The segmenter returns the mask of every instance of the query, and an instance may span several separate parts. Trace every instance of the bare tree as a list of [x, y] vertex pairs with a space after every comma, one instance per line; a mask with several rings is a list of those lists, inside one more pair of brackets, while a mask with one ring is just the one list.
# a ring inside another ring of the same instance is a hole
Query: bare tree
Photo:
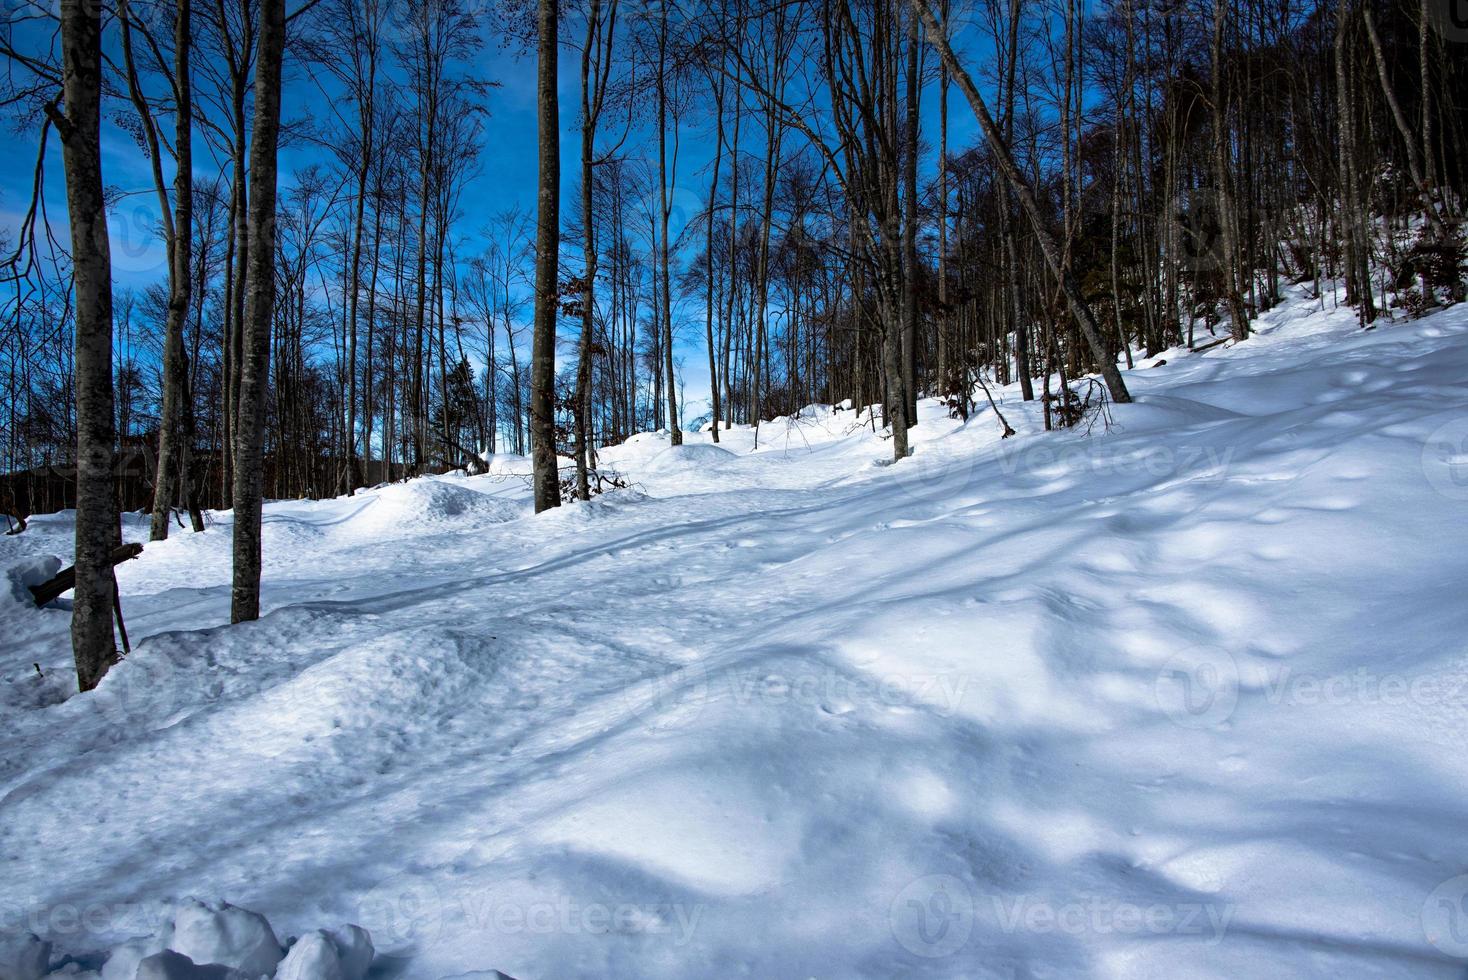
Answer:
[[537, 0], [538, 41], [537, 80], [538, 127], [538, 189], [534, 323], [532, 346], [530, 409], [535, 511], [540, 512], [561, 505], [555, 436], [554, 402], [556, 321], [558, 309], [559, 241], [559, 108], [557, 86], [558, 0]]
[[911, 0], [915, 10], [923, 20], [930, 42], [938, 51], [949, 72], [967, 99], [978, 120], [993, 157], [1020, 201], [1052, 275], [1057, 278], [1079, 328], [1089, 346], [1113, 400], [1122, 403], [1132, 401], [1120, 373], [1102, 340], [1101, 330], [1074, 277], [1062, 260], [1061, 252], [1044, 220], [1029, 183], [1022, 175], [970, 75], [957, 59], [943, 29], [925, 0]]
[[75, 582], [71, 635], [79, 690], [93, 689], [117, 658], [112, 624], [116, 588], [110, 555], [119, 535], [112, 465], [115, 434], [112, 365], [112, 325], [111, 264], [103, 190], [100, 142], [102, 37], [100, 5], [86, 0], [61, 0], [64, 115], [50, 102], [46, 109], [62, 140], [71, 238], [72, 279], [75, 301], [75, 362], [77, 493], [75, 536]]
[[241, 350], [242, 356], [235, 450], [234, 491], [232, 622], [256, 620], [260, 612], [261, 540], [263, 476], [264, 407], [269, 374], [270, 333], [275, 301], [275, 218], [282, 65], [286, 26], [284, 0], [260, 0], [260, 18], [255, 90], [255, 110], [250, 144], [248, 224], [248, 254]]

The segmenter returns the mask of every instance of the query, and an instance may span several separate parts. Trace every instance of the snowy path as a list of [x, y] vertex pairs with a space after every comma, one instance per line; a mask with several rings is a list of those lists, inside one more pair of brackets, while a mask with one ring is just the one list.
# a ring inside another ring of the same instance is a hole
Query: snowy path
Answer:
[[[238, 628], [197, 629], [228, 618], [228, 525], [154, 545], [120, 573], [136, 653], [93, 694], [66, 701], [66, 613], [0, 606], [4, 751], [0, 771], [0, 929], [29, 928], [80, 954], [126, 939], [185, 895], [220, 897], [266, 913], [283, 934], [338, 921], [360, 921], [389, 955], [374, 975], [433, 979], [498, 968], [518, 977], [716, 976], [1462, 977], [1468, 953], [1468, 638], [1465, 436], [1468, 429], [1468, 313], [1461, 309], [1363, 334], [1299, 301], [1278, 311], [1250, 343], [1130, 372], [1139, 404], [1118, 408], [1111, 433], [1046, 435], [1011, 390], [1003, 407], [1022, 435], [1001, 444], [987, 411], [962, 427], [927, 407], [913, 459], [875, 466], [888, 447], [846, 413], [766, 426], [755, 454], [748, 431], [674, 451], [647, 435], [606, 453], [642, 490], [535, 517], [515, 478], [426, 479], [342, 500], [267, 507], [265, 618]], [[0, 559], [66, 551], [64, 515], [0, 543]]]

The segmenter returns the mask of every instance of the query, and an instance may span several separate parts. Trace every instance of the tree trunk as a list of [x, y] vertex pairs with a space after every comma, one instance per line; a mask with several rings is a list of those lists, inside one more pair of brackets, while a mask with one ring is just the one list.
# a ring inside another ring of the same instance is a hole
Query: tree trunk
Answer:
[[[1432, 227], [1436, 239], [1440, 242], [1448, 241], [1448, 231], [1439, 214], [1421, 164], [1416, 141], [1390, 80], [1385, 57], [1377, 30], [1370, 1], [1363, 5], [1363, 18], [1382, 90], [1397, 129], [1403, 139], [1407, 156], [1409, 174], [1418, 192], [1424, 211], [1424, 216]], [[1424, 86], [1422, 98], [1427, 99], [1429, 90]], [[1424, 114], [1425, 119], [1430, 118], [1429, 114]]]
[[192, 281], [192, 97], [190, 73], [191, 30], [190, 26], [191, 0], [178, 0], [175, 22], [176, 102], [174, 213], [168, 245], [170, 290], [165, 324], [163, 390], [159, 429], [159, 447], [150, 533], [151, 540], [166, 540], [172, 508], [180, 486], [187, 490], [190, 478], [187, 466], [187, 447], [178, 444], [192, 435], [182, 427], [188, 384], [183, 332], [191, 301]]
[[581, 159], [584, 274], [582, 289], [582, 321], [579, 342], [574, 402], [576, 486], [577, 499], [590, 500], [589, 469], [589, 414], [591, 406], [591, 356], [594, 326], [595, 282], [597, 259], [594, 212], [594, 154], [596, 123], [591, 94], [593, 51], [599, 28], [600, 0], [591, 0], [587, 16], [587, 31], [581, 57], [581, 90], [582, 108]]
[[1231, 320], [1230, 327], [1232, 337], [1238, 342], [1249, 337], [1249, 322], [1239, 285], [1240, 253], [1237, 214], [1230, 175], [1226, 95], [1223, 80], [1223, 38], [1229, 4], [1226, 0], [1214, 0], [1211, 57], [1212, 151], [1217, 197], [1217, 207], [1223, 247], [1223, 283]]
[[[667, 403], [671, 446], [680, 446], [683, 440], [678, 410], [674, 366], [670, 282], [670, 251], [669, 240], [670, 202], [668, 192], [667, 130], [666, 65], [666, 50], [668, 37], [667, 0], [660, 2], [660, 25], [658, 42], [659, 64], [657, 83], [659, 126], [658, 140], [659, 152], [660, 215], [659, 258], [663, 306], [663, 323], [664, 337], [663, 348]], [[676, 172], [676, 149], [675, 145], [674, 166]]]
[[60, 12], [64, 70], [64, 118], [51, 108], [52, 119], [62, 138], [76, 306], [74, 382], [76, 391], [77, 477], [75, 540], [75, 585], [71, 634], [79, 691], [93, 689], [117, 658], [113, 632], [114, 581], [110, 556], [119, 531], [112, 467], [115, 434], [112, 365], [112, 316], [111, 271], [100, 149], [101, 37], [100, 6], [80, 0], [62, 0]]
[[921, 94], [919, 33], [916, 15], [908, 17], [908, 42], [905, 111], [906, 149], [903, 168], [903, 192], [905, 200], [902, 234], [903, 260], [902, 337], [903, 376], [908, 426], [914, 426], [918, 424], [917, 405], [918, 396], [916, 368], [918, 338], [917, 291], [918, 267], [917, 240], [918, 212], [917, 179], [919, 144], [919, 103]]
[[531, 434], [534, 481], [534, 504], [536, 513], [561, 505], [554, 428], [554, 381], [558, 278], [559, 218], [559, 121], [557, 84], [558, 0], [538, 0], [538, 27], [539, 31], [537, 77], [538, 107], [538, 196], [535, 283], [531, 369]]
[[[714, 444], [720, 443], [719, 426], [721, 405], [714, 325], [715, 298], [714, 231], [725, 136], [724, 114], [725, 102], [725, 77], [723, 71], [725, 56], [721, 48], [720, 67], [714, 86], [716, 131], [716, 154], [714, 159], [706, 217], [705, 281], [706, 293], [706, 342], [710, 382], [711, 404], [711, 437]], [[728, 271], [732, 277], [732, 268]]]
[[258, 619], [260, 610], [261, 536], [265, 399], [268, 385], [271, 324], [275, 302], [275, 214], [277, 183], [277, 151], [280, 123], [281, 80], [285, 26], [284, 0], [260, 0], [260, 22], [255, 87], [255, 109], [250, 147], [248, 221], [248, 264], [244, 288], [246, 293], [241, 342], [240, 385], [235, 449], [233, 550], [234, 554], [231, 619], [234, 623]]

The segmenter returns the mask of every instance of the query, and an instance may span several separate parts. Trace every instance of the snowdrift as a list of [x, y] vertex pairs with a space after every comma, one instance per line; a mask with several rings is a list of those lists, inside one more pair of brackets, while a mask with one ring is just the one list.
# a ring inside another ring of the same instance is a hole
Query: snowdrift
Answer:
[[[375, 977], [544, 976], [1461, 977], [1468, 966], [1468, 647], [1468, 522], [1468, 309], [1356, 331], [1351, 311], [1299, 294], [1259, 320], [1257, 337], [1128, 372], [1136, 404], [1116, 407], [1111, 428], [1044, 434], [1037, 405], [995, 391], [1017, 436], [1006, 440], [987, 406], [964, 425], [924, 402], [911, 458], [896, 462], [865, 411], [814, 409], [760, 427], [688, 434], [681, 450], [650, 433], [601, 454], [635, 488], [531, 518], [525, 481], [506, 473], [415, 481], [333, 501], [269, 503], [263, 618], [228, 628], [228, 514], [214, 514], [205, 534], [176, 534], [118, 571], [135, 652], [91, 694], [72, 695], [64, 608], [1, 607], [0, 930], [51, 944], [47, 967], [136, 939], [128, 908], [172, 917], [187, 895], [222, 896], [324, 953], [323, 923], [355, 922], [372, 934]], [[63, 516], [0, 542], [0, 565], [62, 553]]]

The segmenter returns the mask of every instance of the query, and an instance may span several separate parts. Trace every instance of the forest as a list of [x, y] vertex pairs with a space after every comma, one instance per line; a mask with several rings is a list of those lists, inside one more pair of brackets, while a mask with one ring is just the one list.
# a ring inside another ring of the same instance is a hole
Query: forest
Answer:
[[[1074, 426], [1103, 403], [1129, 400], [1117, 363], [1222, 336], [1244, 340], [1250, 319], [1278, 303], [1283, 284], [1342, 278], [1364, 329], [1394, 303], [1422, 312], [1462, 298], [1461, 206], [1465, 189], [1464, 32], [1449, 1], [1042, 0], [717, 2], [392, 0], [311, 0], [292, 11], [273, 1], [120, 0], [104, 5], [19, 3], [4, 22], [5, 108], [38, 149], [28, 205], [5, 234], [0, 437], [10, 513], [99, 504], [98, 546], [116, 508], [151, 508], [153, 538], [167, 537], [177, 507], [201, 530], [203, 508], [258, 508], [260, 496], [322, 498], [414, 474], [484, 466], [485, 453], [535, 456], [538, 507], [598, 490], [597, 449], [646, 430], [718, 429], [826, 404], [878, 405], [896, 460], [905, 456], [919, 396], [940, 396], [965, 418], [986, 378], [1042, 401], [1047, 426]], [[485, 153], [499, 81], [481, 73], [487, 45], [511, 46], [537, 65], [538, 181], [534, 210], [514, 202], [476, 229], [461, 221]], [[155, 235], [163, 261], [153, 282], [116, 288], [101, 213]], [[145, 159], [152, 188], [112, 185], [96, 142], [103, 124]], [[694, 359], [707, 374], [706, 408], [690, 422], [685, 378]], [[61, 143], [70, 227], [45, 192]], [[282, 173], [280, 147], [308, 149], [309, 162]], [[561, 175], [563, 129], [580, 165]]]
[[0, 13], [0, 510], [0, 980], [316, 980], [730, 976], [1461, 977], [1468, 955], [1465, 734], [1468, 451], [1468, 2], [1451, 0], [6, 0]]

